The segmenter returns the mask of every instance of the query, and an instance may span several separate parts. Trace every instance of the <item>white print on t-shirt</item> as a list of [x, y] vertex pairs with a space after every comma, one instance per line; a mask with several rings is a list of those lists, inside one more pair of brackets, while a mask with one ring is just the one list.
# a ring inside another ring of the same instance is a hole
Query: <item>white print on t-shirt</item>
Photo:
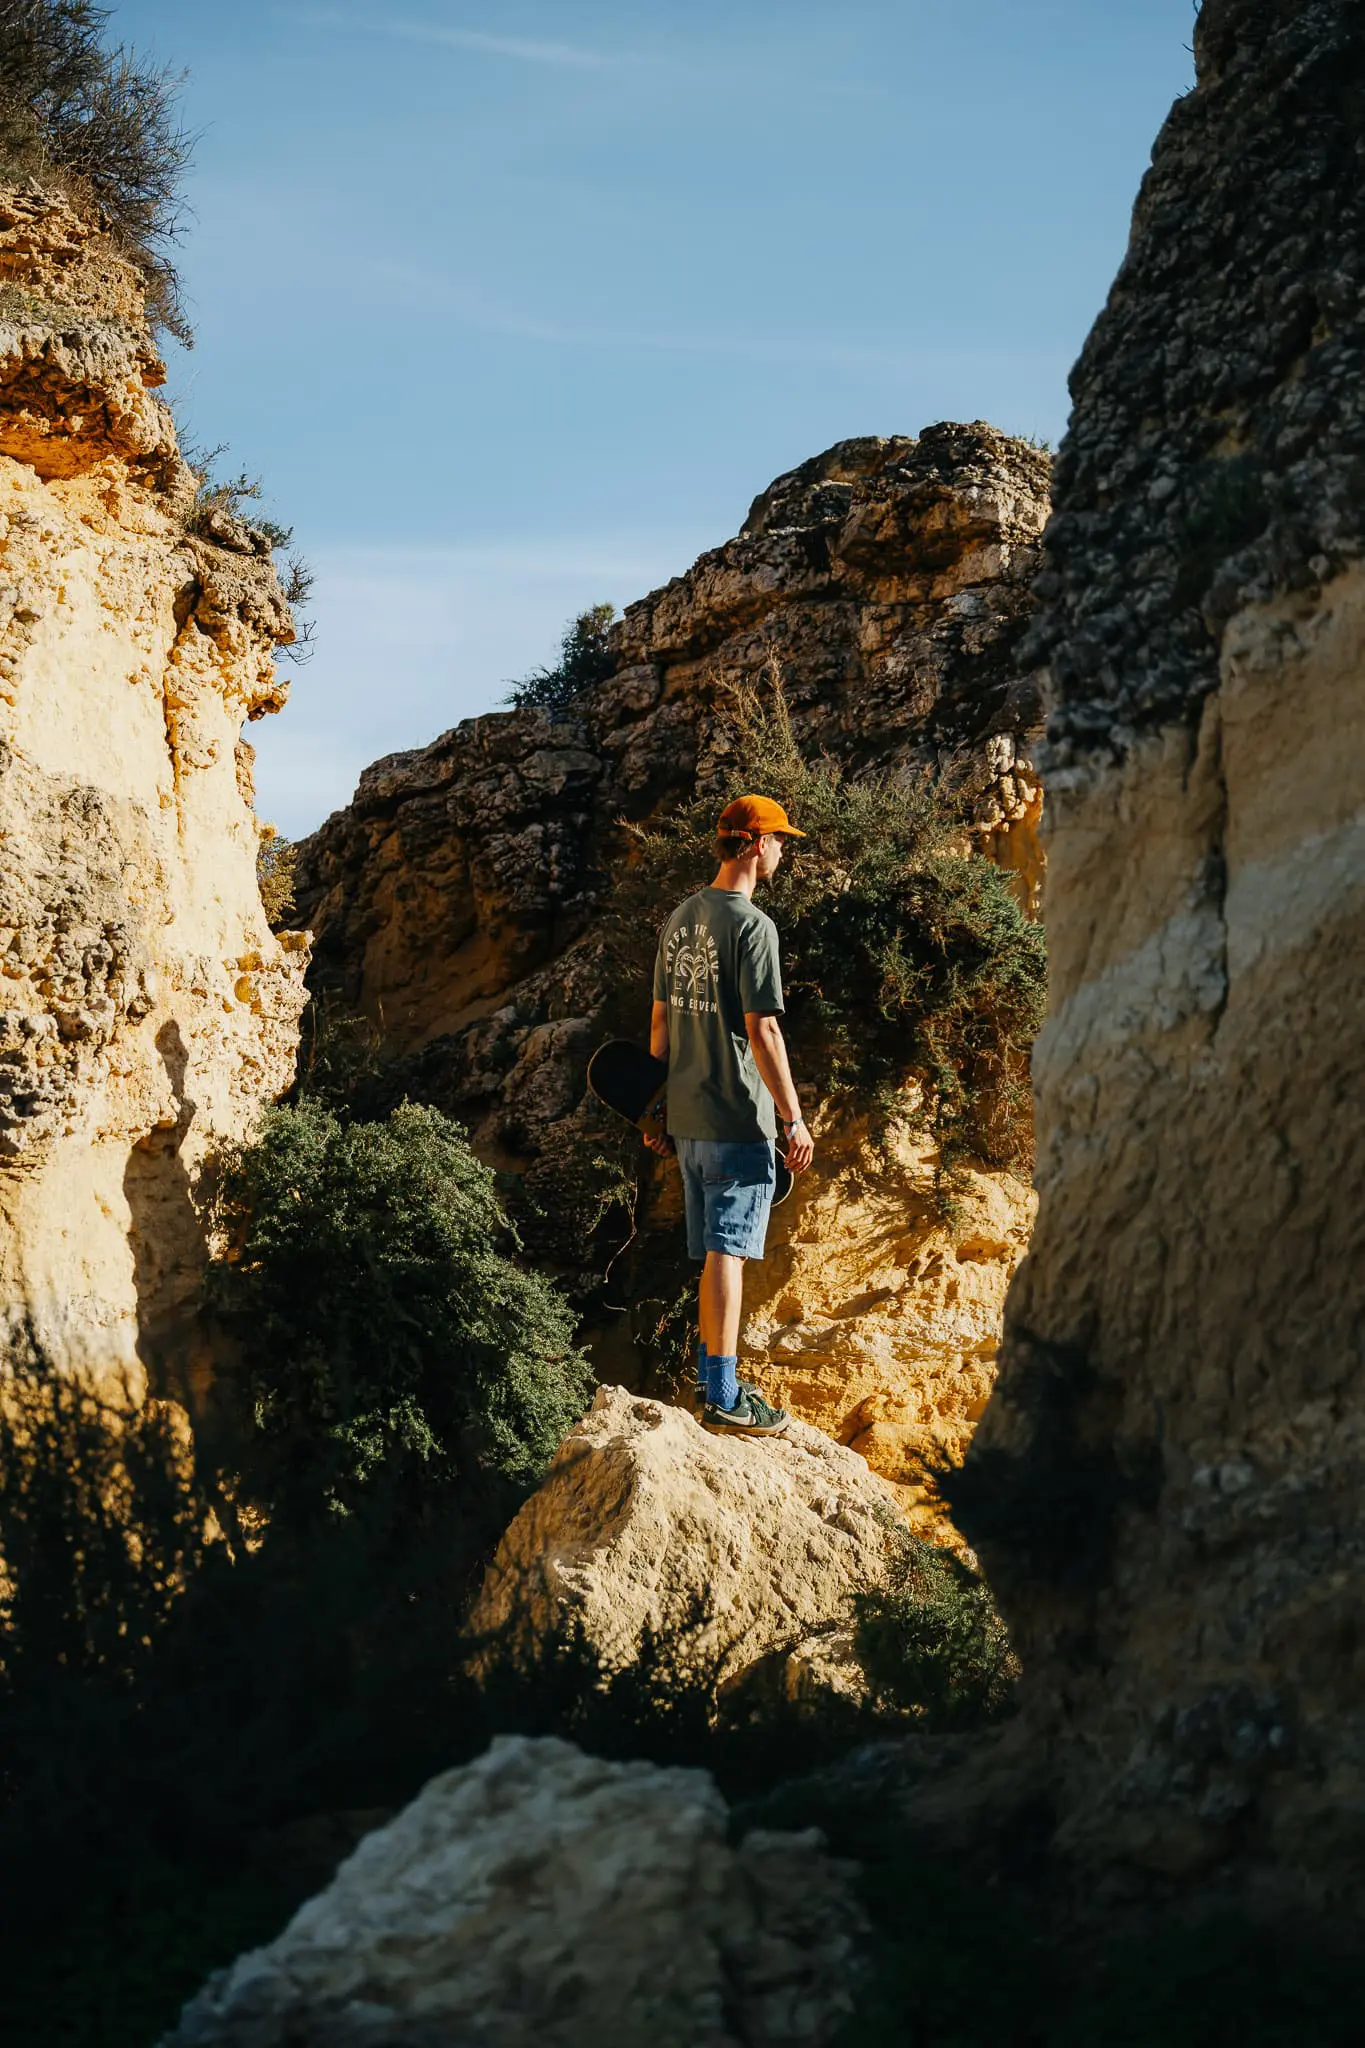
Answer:
[[665, 966], [670, 988], [670, 1006], [693, 1014], [714, 1014], [718, 1011], [719, 977], [718, 950], [707, 926], [699, 922], [693, 925], [680, 924], [669, 937], [666, 950]]

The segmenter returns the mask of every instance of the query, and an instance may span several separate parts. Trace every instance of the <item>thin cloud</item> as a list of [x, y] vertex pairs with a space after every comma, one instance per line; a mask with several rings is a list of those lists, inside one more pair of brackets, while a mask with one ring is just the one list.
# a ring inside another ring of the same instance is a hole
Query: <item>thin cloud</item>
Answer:
[[317, 660], [293, 676], [285, 715], [253, 727], [259, 812], [294, 838], [309, 832], [325, 815], [348, 802], [365, 765], [397, 750], [423, 746], [461, 720], [504, 708], [510, 681], [553, 659], [565, 622], [589, 604], [612, 598], [621, 607], [664, 583], [721, 536], [704, 530], [659, 530], [643, 535], [639, 531], [509, 537], [475, 543], [342, 545], [309, 549], [317, 580], [311, 606], [318, 624]]
[[802, 364], [839, 370], [911, 374], [1024, 362], [1051, 363], [1058, 359], [1051, 350], [905, 350], [858, 343], [796, 336], [747, 336], [729, 331], [659, 330], [546, 321], [491, 301], [481, 293], [427, 273], [400, 265], [378, 264], [374, 270], [384, 281], [445, 306], [462, 327], [560, 346], [709, 356], [765, 364]]
[[411, 42], [432, 47], [464, 49], [525, 64], [595, 75], [647, 72], [680, 85], [725, 92], [762, 90], [800, 93], [804, 98], [869, 100], [887, 98], [888, 87], [853, 81], [789, 79], [767, 67], [760, 70], [742, 65], [697, 66], [674, 56], [636, 51], [606, 51], [575, 44], [507, 36], [409, 18], [368, 19], [336, 9], [296, 10], [291, 18], [308, 26]]
[[601, 72], [636, 66], [645, 60], [627, 53], [606, 53], [576, 45], [503, 36], [467, 29], [403, 18], [364, 19], [336, 10], [316, 10], [295, 16], [309, 25], [376, 35], [428, 45], [467, 49], [520, 62], [563, 70]]

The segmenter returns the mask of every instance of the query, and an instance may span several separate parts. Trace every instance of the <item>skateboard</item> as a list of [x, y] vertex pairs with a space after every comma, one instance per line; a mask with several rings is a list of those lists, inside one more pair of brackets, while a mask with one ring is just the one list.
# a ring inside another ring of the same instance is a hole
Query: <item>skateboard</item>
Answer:
[[[666, 1135], [665, 1103], [668, 1075], [668, 1065], [631, 1041], [609, 1040], [592, 1055], [587, 1072], [588, 1086], [597, 1099], [646, 1134]], [[779, 1206], [791, 1192], [794, 1178], [780, 1152], [776, 1156], [776, 1181], [772, 1206]]]

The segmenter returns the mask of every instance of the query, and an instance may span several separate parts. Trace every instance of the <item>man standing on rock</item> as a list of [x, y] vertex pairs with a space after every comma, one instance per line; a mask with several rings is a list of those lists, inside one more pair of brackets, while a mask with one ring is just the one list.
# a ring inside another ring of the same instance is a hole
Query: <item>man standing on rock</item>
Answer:
[[[650, 1052], [669, 1063], [666, 1124], [683, 1176], [689, 1255], [702, 1262], [698, 1386], [703, 1425], [717, 1432], [770, 1435], [784, 1429], [788, 1417], [737, 1376], [744, 1260], [762, 1258], [775, 1183], [776, 1121], [783, 1123], [786, 1163], [796, 1173], [810, 1166], [814, 1144], [801, 1113], [778, 1020], [783, 1011], [777, 928], [752, 902], [755, 886], [777, 872], [785, 837], [803, 837], [776, 801], [752, 794], [729, 804], [716, 827], [719, 867], [714, 883], [684, 900], [663, 927], [655, 967]], [[645, 1141], [662, 1153], [668, 1140], [653, 1135]]]

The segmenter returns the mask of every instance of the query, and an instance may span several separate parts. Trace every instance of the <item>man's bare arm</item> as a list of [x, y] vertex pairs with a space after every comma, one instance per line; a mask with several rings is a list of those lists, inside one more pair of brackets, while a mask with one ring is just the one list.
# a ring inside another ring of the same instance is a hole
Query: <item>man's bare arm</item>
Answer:
[[785, 1044], [778, 1017], [763, 1013], [745, 1013], [745, 1023], [758, 1071], [773, 1098], [778, 1115], [784, 1124], [797, 1124], [787, 1142], [785, 1159], [793, 1171], [805, 1170], [813, 1156], [813, 1142], [803, 1120], [799, 1101], [792, 1078]]

